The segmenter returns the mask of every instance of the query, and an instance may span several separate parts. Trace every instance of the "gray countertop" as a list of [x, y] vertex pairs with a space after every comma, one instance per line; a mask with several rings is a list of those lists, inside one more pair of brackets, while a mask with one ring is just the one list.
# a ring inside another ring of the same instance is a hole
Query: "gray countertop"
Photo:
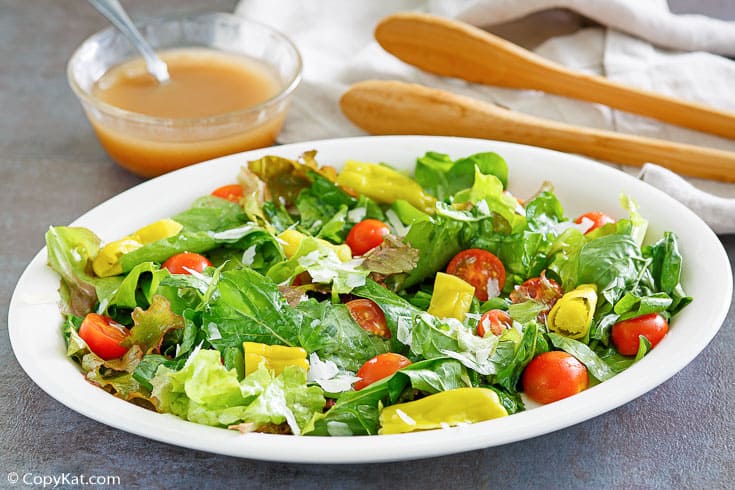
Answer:
[[[269, 463], [221, 456], [168, 445], [116, 430], [81, 416], [46, 395], [25, 375], [12, 353], [7, 334], [7, 311], [13, 288], [24, 268], [43, 244], [43, 235], [49, 224], [66, 224], [101, 202], [142, 181], [111, 163], [98, 143], [65, 81], [65, 65], [74, 48], [87, 36], [106, 25], [103, 19], [83, 1], [1, 0], [0, 5], [0, 233], [3, 239], [0, 267], [0, 488], [10, 487], [8, 473], [40, 475], [118, 475], [123, 487], [162, 488], [175, 487], [224, 487], [238, 484], [250, 488], [351, 488], [355, 487], [438, 488], [552, 488], [727, 488], [735, 481], [735, 392], [732, 381], [735, 364], [735, 314], [732, 309], [718, 335], [694, 361], [664, 384], [626, 405], [588, 421], [551, 434], [508, 445], [439, 458], [381, 465], [308, 465]], [[124, 1], [134, 17], [193, 8], [232, 11], [234, 0], [146, 2], [146, 0]], [[735, 18], [735, 3], [728, 1], [671, 1], [677, 11], [698, 11], [731, 19]], [[735, 258], [735, 236], [722, 236], [722, 241], [732, 262]]]

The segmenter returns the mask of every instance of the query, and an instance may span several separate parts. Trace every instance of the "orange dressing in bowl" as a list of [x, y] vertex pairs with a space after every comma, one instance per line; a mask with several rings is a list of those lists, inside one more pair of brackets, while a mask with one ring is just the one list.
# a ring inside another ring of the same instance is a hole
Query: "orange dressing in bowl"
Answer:
[[132, 60], [112, 68], [97, 81], [92, 89], [92, 96], [100, 101], [133, 114], [122, 117], [109, 111], [88, 109], [89, 118], [102, 144], [114, 160], [135, 173], [145, 176], [154, 176], [193, 163], [244, 150], [272, 145], [279, 131], [285, 114], [285, 103], [262, 104], [280, 93], [282, 86], [276, 76], [263, 64], [247, 57], [201, 48], [188, 48], [159, 52], [169, 69], [170, 81], [160, 85], [146, 70], [142, 59]]

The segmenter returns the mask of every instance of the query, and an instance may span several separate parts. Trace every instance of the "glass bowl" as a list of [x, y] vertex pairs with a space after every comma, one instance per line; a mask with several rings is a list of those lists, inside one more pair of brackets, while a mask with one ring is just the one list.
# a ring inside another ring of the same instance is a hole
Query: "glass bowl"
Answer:
[[181, 167], [220, 156], [272, 145], [282, 126], [290, 97], [301, 79], [302, 63], [298, 50], [286, 36], [265, 25], [227, 13], [195, 13], [185, 15], [144, 19], [136, 23], [142, 34], [156, 51], [184, 48], [204, 48], [243, 56], [266, 67], [279, 83], [279, 91], [268, 100], [248, 108], [207, 117], [179, 118], [155, 117], [118, 108], [95, 97], [93, 90], [96, 82], [112, 68], [138, 56], [133, 47], [115, 28], [110, 27], [91, 36], [73, 54], [67, 66], [68, 79], [102, 145], [113, 160], [128, 170], [145, 177], [156, 176]]

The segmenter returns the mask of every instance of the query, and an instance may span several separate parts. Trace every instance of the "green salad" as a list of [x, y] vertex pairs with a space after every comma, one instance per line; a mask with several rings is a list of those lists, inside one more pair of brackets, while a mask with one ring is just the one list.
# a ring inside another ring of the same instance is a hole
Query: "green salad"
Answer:
[[249, 432], [328, 436], [393, 434], [475, 423], [524, 411], [528, 403], [553, 403], [613, 377], [645, 356], [667, 334], [670, 319], [691, 301], [681, 286], [682, 258], [673, 232], [646, 240], [647, 222], [632, 199], [622, 194], [620, 210], [594, 210], [569, 220], [548, 182], [532, 196], [513, 196], [507, 189], [509, 170], [504, 158], [488, 151], [456, 160], [432, 151], [418, 158], [412, 177], [384, 163], [347, 161], [340, 172], [317, 163], [314, 150], [292, 160], [272, 155], [246, 163], [233, 183], [194, 201], [189, 208], [104, 245], [89, 228], [51, 227], [46, 236], [49, 264], [61, 277], [60, 296], [67, 355], [78, 364], [87, 381], [124, 400], [197, 423]]

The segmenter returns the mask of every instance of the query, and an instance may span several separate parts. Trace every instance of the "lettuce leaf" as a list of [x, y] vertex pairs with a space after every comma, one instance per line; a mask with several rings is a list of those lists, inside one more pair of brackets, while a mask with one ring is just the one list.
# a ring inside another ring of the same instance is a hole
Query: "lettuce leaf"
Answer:
[[194, 201], [191, 207], [187, 210], [174, 216], [173, 220], [184, 226], [182, 232], [212, 231], [216, 232], [234, 228], [244, 225], [249, 220], [239, 204], [227, 200], [212, 196], [203, 196]]
[[451, 258], [465, 248], [467, 243], [467, 237], [471, 236], [472, 226], [465, 223], [440, 217], [436, 217], [429, 221], [422, 221], [413, 224], [403, 241], [420, 253], [416, 268], [404, 276], [400, 275], [393, 276], [391, 287], [397, 290], [408, 288], [434, 276], [437, 271], [444, 269]]
[[242, 350], [243, 341], [259, 342], [271, 345], [277, 344], [291, 346], [298, 345], [298, 335], [301, 322], [301, 314], [289, 306], [276, 285], [265, 277], [249, 269], [223, 271], [216, 287], [216, 292], [202, 313], [202, 324], [208, 334], [207, 340], [217, 349], [223, 351], [227, 346]]
[[126, 347], [139, 346], [144, 353], [159, 353], [159, 349], [165, 335], [170, 331], [184, 328], [184, 319], [173, 312], [167, 299], [157, 294], [152, 299], [150, 306], [146, 311], [138, 307], [131, 314], [134, 325], [130, 330], [130, 335], [122, 341], [121, 345]]
[[61, 301], [60, 305], [62, 313], [83, 316], [93, 310], [99, 298], [107, 297], [118, 288], [123, 278], [118, 277], [98, 278], [86, 271], [91, 271], [91, 262], [99, 252], [101, 241], [93, 232], [85, 228], [77, 227], [50, 227], [45, 236], [47, 247], [48, 265], [61, 276], [60, 291]]
[[331, 284], [333, 293], [338, 294], [347, 294], [354, 288], [364, 284], [369, 271], [358, 268], [363, 259], [356, 259], [346, 262], [342, 262], [333, 248], [324, 242], [312, 237], [307, 236], [302, 241], [296, 253], [289, 260], [276, 264], [268, 271], [267, 276], [276, 283], [282, 283], [307, 270], [315, 283], [324, 284]]
[[525, 325], [520, 342], [508, 334], [501, 337], [492, 359], [496, 366], [495, 375], [489, 378], [495, 383], [512, 393], [518, 392], [518, 384], [523, 371], [530, 361], [537, 355], [550, 350], [541, 326], [534, 320]]
[[177, 372], [161, 364], [152, 380], [153, 395], [157, 401], [159, 411], [172, 413], [194, 422], [216, 426], [229, 426], [243, 422], [255, 424], [255, 429], [270, 424], [278, 425], [286, 423], [293, 434], [299, 435], [314, 415], [321, 412], [325, 404], [322, 389], [306, 385], [306, 370], [295, 366], [288, 366], [281, 375], [276, 376], [263, 365], [240, 382], [235, 369], [228, 369], [221, 364], [219, 352], [212, 350], [200, 350], [191, 356], [184, 367]]
[[381, 308], [385, 315], [387, 325], [392, 335], [392, 350], [397, 353], [406, 348], [403, 346], [410, 343], [411, 334], [411, 330], [415, 316], [424, 312], [413, 305], [403, 298], [383, 287], [374, 281], [368, 279], [364, 285], [353, 290], [355, 296], [372, 300]]
[[459, 191], [471, 188], [476, 180], [476, 167], [481, 174], [494, 176], [499, 179], [503, 187], [507, 186], [508, 169], [505, 160], [497, 154], [492, 152], [479, 153], [454, 161], [447, 155], [435, 152], [428, 152], [422, 157], [418, 158], [414, 174], [415, 180], [429, 193], [441, 200], [445, 200]]
[[389, 342], [364, 330], [355, 322], [346, 306], [342, 304], [332, 304], [328, 301], [317, 302], [313, 299], [299, 303], [297, 310], [304, 316], [299, 333], [299, 344], [309, 352], [316, 352], [321, 359], [333, 361], [340, 369], [355, 372], [369, 359], [381, 353], [389, 352]]
[[691, 302], [692, 298], [686, 294], [681, 284], [681, 277], [683, 265], [683, 259], [678, 248], [678, 240], [676, 234], [669, 232], [665, 232], [663, 237], [657, 242], [643, 248], [643, 256], [650, 259], [650, 271], [655, 287], [672, 298], [672, 303], [667, 309], [671, 315], [675, 315]]
[[382, 276], [387, 276], [411, 271], [417, 266], [420, 252], [405, 243], [400, 239], [390, 234], [384, 237], [383, 241], [379, 246], [372, 249], [363, 255], [363, 259], [362, 268], [378, 274]]
[[249, 265], [264, 271], [273, 264], [284, 258], [275, 238], [263, 228], [252, 224], [246, 224], [238, 227], [217, 231], [182, 231], [174, 236], [147, 244], [122, 256], [120, 260], [123, 272], [127, 273], [137, 265], [144, 262], [152, 262], [161, 263], [173, 255], [183, 252], [205, 253], [222, 245], [241, 252], [254, 247], [255, 256]]
[[170, 276], [168, 271], [151, 262], [144, 262], [133, 268], [124, 278], [118, 287], [109, 298], [100, 298], [100, 303], [105, 306], [104, 310], [106, 314], [112, 317], [121, 324], [130, 325], [130, 314], [135, 307], [148, 308], [151, 304], [153, 296], [157, 293], [161, 281]]
[[598, 381], [604, 381], [613, 377], [617, 373], [587, 345], [579, 341], [550, 332], [548, 336], [555, 347], [564, 351], [576, 358], [585, 365], [590, 374]]
[[483, 375], [490, 375], [495, 373], [497, 369], [492, 357], [500, 338], [496, 336], [480, 337], [456, 319], [449, 318], [441, 320], [426, 313], [415, 316], [410, 339], [410, 351], [412, 355], [429, 359], [437, 357], [450, 357], [457, 360], [467, 367]]
[[613, 304], [628, 290], [636, 287], [647, 264], [633, 238], [626, 234], [612, 234], [592, 240], [583, 245], [579, 252], [578, 261], [577, 281], [575, 285], [591, 283], [596, 284], [598, 290], [608, 303]]

